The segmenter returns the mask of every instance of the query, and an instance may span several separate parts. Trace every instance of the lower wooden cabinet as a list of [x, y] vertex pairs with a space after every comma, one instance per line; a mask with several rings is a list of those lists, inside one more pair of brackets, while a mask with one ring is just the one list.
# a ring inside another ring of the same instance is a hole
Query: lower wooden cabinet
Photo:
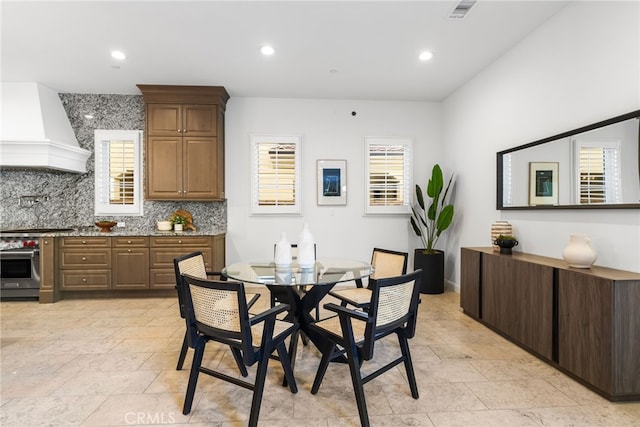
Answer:
[[113, 246], [112, 253], [112, 259], [113, 263], [112, 270], [112, 288], [125, 290], [149, 289], [149, 238], [145, 237], [118, 237], [112, 239]]
[[611, 400], [640, 400], [640, 317], [637, 312], [640, 305], [640, 274], [595, 266], [589, 269], [570, 268], [563, 260], [515, 252], [511, 255], [502, 255], [489, 248], [461, 248], [461, 306], [466, 313]]
[[62, 298], [65, 292], [101, 291], [114, 294], [118, 291], [141, 291], [166, 290], [175, 288], [175, 277], [173, 263], [173, 258], [200, 250], [204, 255], [208, 270], [221, 269], [225, 261], [225, 235], [210, 236], [197, 236], [118, 236], [114, 237], [100, 236], [43, 238], [41, 262], [42, 282], [40, 294], [40, 302], [47, 303], [54, 302]]

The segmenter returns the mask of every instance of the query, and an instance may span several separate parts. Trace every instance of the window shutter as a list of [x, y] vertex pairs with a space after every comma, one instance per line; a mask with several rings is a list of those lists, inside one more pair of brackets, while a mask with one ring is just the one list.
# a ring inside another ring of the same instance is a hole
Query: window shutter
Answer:
[[367, 160], [366, 175], [366, 213], [408, 213], [408, 208], [410, 204], [411, 150], [410, 140], [403, 138], [367, 138], [366, 145], [366, 156]]
[[619, 155], [619, 151], [616, 147], [598, 146], [592, 146], [580, 145], [579, 150], [579, 204], [619, 203], [620, 199], [620, 175], [619, 170], [620, 164]]
[[253, 135], [252, 140], [252, 180], [252, 205], [254, 213], [300, 213], [300, 146], [298, 137], [266, 136]]

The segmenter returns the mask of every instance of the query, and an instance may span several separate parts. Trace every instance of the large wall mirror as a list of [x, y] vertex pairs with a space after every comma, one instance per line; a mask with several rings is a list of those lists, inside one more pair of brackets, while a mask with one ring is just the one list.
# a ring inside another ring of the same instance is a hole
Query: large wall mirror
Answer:
[[611, 209], [640, 208], [640, 109], [630, 113], [497, 153], [497, 209], [581, 209], [606, 208]]

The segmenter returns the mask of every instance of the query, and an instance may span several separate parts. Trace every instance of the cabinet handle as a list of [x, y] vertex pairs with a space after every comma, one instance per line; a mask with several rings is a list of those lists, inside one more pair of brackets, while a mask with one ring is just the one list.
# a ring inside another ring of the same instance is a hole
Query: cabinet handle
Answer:
[[182, 241], [180, 240], [177, 242], [180, 244], [182, 244]]
[[86, 244], [86, 241], [84, 240], [83, 239], [82, 244]]
[[82, 261], [86, 261], [88, 259], [86, 257], [82, 257]]
[[128, 249], [128, 252], [130, 253], [133, 251], [130, 249]]
[[86, 280], [88, 279], [84, 278], [83, 277], [82, 282], [86, 282], [85, 283], [88, 281]]
[[49, 241], [45, 240], [44, 243], [46, 245], [50, 244], [49, 243]]
[[131, 240], [128, 240], [127, 243], [130, 244], [132, 243]]

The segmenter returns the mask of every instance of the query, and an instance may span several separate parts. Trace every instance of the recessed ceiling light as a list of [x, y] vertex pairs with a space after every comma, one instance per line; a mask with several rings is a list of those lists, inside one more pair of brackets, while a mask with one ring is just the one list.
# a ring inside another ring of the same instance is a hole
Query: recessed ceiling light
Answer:
[[94, 115], [90, 114], [86, 114], [85, 113], [84, 118], [89, 119], [93, 119], [94, 117]]
[[420, 61], [426, 61], [430, 60], [433, 56], [433, 53], [429, 51], [424, 51], [420, 53], [419, 58]]
[[274, 54], [275, 52], [274, 48], [270, 46], [266, 45], [260, 48], [261, 53], [264, 55], [269, 56]]
[[123, 60], [126, 59], [126, 55], [121, 51], [113, 50], [111, 53], [112, 58], [119, 60]]

